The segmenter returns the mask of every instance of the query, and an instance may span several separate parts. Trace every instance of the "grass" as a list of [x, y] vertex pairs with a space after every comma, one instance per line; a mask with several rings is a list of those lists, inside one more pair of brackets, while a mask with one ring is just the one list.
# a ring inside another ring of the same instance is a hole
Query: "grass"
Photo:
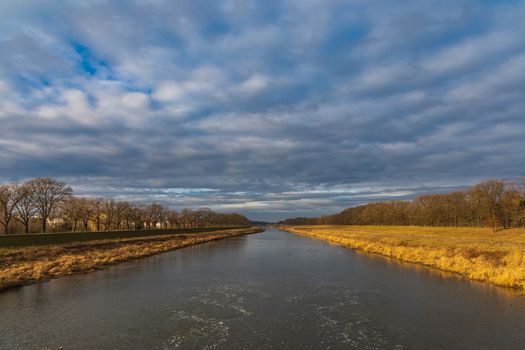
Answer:
[[408, 262], [421, 264], [442, 270], [458, 273], [471, 279], [487, 282], [502, 286], [525, 290], [525, 229], [513, 229], [505, 230], [494, 233], [491, 229], [474, 228], [428, 227], [398, 226], [286, 226], [281, 228], [289, 232], [301, 234], [343, 245], [366, 252], [384, 255]]
[[24, 247], [8, 247], [0, 248], [0, 291], [10, 288], [48, 279], [63, 275], [88, 272], [113, 264], [154, 254], [201, 243], [246, 234], [260, 232], [258, 227], [245, 227], [243, 228], [225, 229], [203, 232], [194, 232], [190, 234], [165, 234], [126, 238], [96, 240], [63, 244], [53, 244]]
[[161, 229], [150, 230], [109, 231], [89, 232], [72, 232], [60, 233], [32, 234], [0, 235], [0, 247], [18, 247], [39, 245], [60, 244], [65, 244], [75, 242], [83, 242], [107, 239], [120, 239], [142, 237], [148, 237], [164, 235], [200, 233], [205, 233], [227, 229], [233, 229], [244, 228], [239, 226], [237, 227], [191, 228]]

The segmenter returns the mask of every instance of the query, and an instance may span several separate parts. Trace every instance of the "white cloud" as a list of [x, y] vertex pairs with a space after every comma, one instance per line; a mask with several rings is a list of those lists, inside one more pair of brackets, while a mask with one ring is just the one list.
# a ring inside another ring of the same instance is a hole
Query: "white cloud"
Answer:
[[153, 95], [154, 98], [162, 102], [170, 102], [175, 101], [181, 98], [185, 95], [185, 89], [178, 83], [174, 81], [167, 81], [159, 84]]
[[62, 91], [59, 99], [60, 103], [58, 104], [44, 104], [38, 108], [37, 115], [45, 119], [58, 121], [66, 119], [76, 120], [78, 122], [84, 124], [89, 124], [96, 121], [92, 119], [93, 115], [92, 110], [89, 104], [87, 97], [84, 92], [76, 89], [67, 89]]
[[498, 66], [494, 67], [490, 70], [479, 76], [475, 79], [467, 81], [451, 89], [448, 94], [449, 101], [461, 101], [476, 100], [491, 98], [499, 94], [512, 93], [516, 93], [525, 82], [525, 54], [521, 54], [508, 59]]
[[142, 109], [146, 108], [149, 102], [149, 98], [147, 94], [136, 92], [132, 92], [130, 93], [126, 93], [122, 98], [123, 105], [129, 108], [134, 109]]
[[271, 83], [271, 79], [263, 75], [257, 74], [251, 76], [246, 80], [241, 83], [238, 90], [242, 93], [251, 94], [255, 94], [260, 92], [268, 88]]
[[423, 65], [424, 69], [428, 69], [431, 73], [440, 74], [468, 69], [489, 59], [497, 55], [501, 56], [501, 54], [519, 46], [521, 42], [521, 36], [514, 31], [508, 31], [504, 32], [498, 32], [490, 33], [486, 35], [466, 40], [463, 42], [447, 47], [434, 56]]

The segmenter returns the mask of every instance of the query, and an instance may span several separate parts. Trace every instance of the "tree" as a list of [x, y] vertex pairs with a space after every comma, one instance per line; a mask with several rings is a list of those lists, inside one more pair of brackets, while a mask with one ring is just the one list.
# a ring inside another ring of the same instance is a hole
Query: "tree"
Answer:
[[213, 216], [211, 210], [208, 208], [201, 208], [194, 212], [194, 214], [196, 218], [196, 226], [201, 227], [206, 227], [211, 221]]
[[128, 202], [124, 202], [126, 203], [125, 209], [123, 213], [123, 219], [125, 223], [128, 230], [132, 228], [132, 224], [137, 224], [140, 220], [140, 210], [134, 205]]
[[513, 182], [498, 180], [489, 180], [475, 185], [466, 191], [459, 191], [446, 194], [429, 194], [419, 196], [410, 201], [392, 201], [366, 204], [346, 209], [339, 213], [315, 218], [296, 218], [284, 220], [285, 224], [306, 224], [313, 225], [317, 224], [354, 225], [408, 225], [431, 226], [468, 226], [491, 227], [495, 230], [500, 227], [504, 228], [525, 226], [525, 195], [523, 187]]
[[13, 217], [16, 206], [20, 200], [20, 189], [18, 185], [14, 184], [9, 184], [5, 185], [0, 185], [0, 223], [4, 229], [4, 233], [7, 234], [9, 230], [9, 225]]
[[160, 224], [160, 228], [163, 228], [163, 226], [166, 220], [166, 216], [167, 210], [163, 205], [155, 203], [149, 205], [146, 209], [148, 213], [148, 215], [147, 216], [151, 223], [150, 227], [155, 228], [157, 227], [157, 224]]
[[[147, 228], [204, 227], [240, 225], [248, 224], [249, 220], [239, 214], [223, 214], [214, 212], [206, 207], [196, 210], [184, 209], [180, 213], [165, 206], [157, 203], [139, 207], [129, 202], [112, 199], [73, 197], [71, 188], [64, 183], [51, 178], [35, 178], [20, 185], [15, 183], [0, 185], [0, 224], [4, 232], [15, 231], [20, 227], [12, 224], [14, 219], [23, 225], [25, 233], [29, 233], [31, 224], [35, 219], [40, 221], [42, 232], [46, 232], [51, 219], [56, 219], [55, 224], [59, 224], [60, 229], [67, 231], [76, 231], [80, 226], [86, 231], [96, 228], [99, 232], [102, 226], [107, 230], [126, 228], [142, 229], [146, 223]], [[376, 220], [387, 223], [395, 223], [404, 222], [406, 217], [404, 209], [409, 204], [402, 202], [396, 203], [380, 203], [373, 207], [356, 208], [366, 220], [372, 222]], [[345, 215], [337, 214], [337, 223], [342, 223], [347, 219]], [[331, 215], [324, 218], [327, 222], [333, 219]], [[310, 219], [312, 223], [321, 222], [316, 219]]]
[[64, 201], [61, 212], [64, 220], [69, 223], [69, 227], [73, 232], [77, 230], [78, 223], [82, 221], [82, 211], [78, 198], [72, 197], [65, 200]]
[[181, 226], [185, 228], [194, 226], [194, 212], [190, 209], [186, 208], [182, 210], [180, 214], [180, 218]]
[[505, 184], [502, 180], [491, 180], [485, 181], [474, 186], [471, 190], [472, 195], [476, 202], [481, 218], [483, 218], [486, 226], [491, 226], [495, 231], [498, 226], [502, 224], [501, 200], [505, 189]]
[[29, 185], [34, 196], [34, 203], [37, 213], [41, 220], [42, 228], [42, 232], [45, 233], [47, 226], [47, 222], [59, 205], [66, 199], [72, 195], [72, 189], [64, 183], [51, 178], [37, 178], [29, 181]]
[[113, 199], [108, 199], [104, 201], [104, 205], [105, 225], [105, 230], [109, 232], [112, 228], [112, 226], [114, 219], [116, 211], [116, 201]]
[[126, 215], [126, 211], [129, 210], [129, 202], [119, 201], [117, 203], [116, 201], [115, 212], [115, 216], [116, 230], [120, 229]]
[[100, 198], [96, 198], [92, 199], [93, 216], [93, 220], [95, 224], [95, 227], [96, 231], [100, 231], [101, 225], [103, 219], [104, 213], [104, 208], [103, 210], [104, 204], [104, 200]]
[[81, 221], [85, 232], [89, 231], [89, 222], [93, 219], [93, 215], [95, 211], [93, 204], [93, 200], [86, 198], [78, 198], [74, 201], [76, 201], [76, 206], [78, 207], [78, 211], [80, 220]]
[[143, 228], [144, 226], [151, 230], [152, 221], [151, 212], [148, 208], [149, 207], [140, 206], [142, 207], [139, 207], [137, 212], [140, 223], [140, 225], [135, 226]]
[[515, 223], [520, 221], [520, 202], [523, 198], [523, 193], [521, 192], [519, 187], [515, 184], [509, 183], [511, 184], [506, 184], [506, 188], [501, 198], [501, 210], [504, 228], [509, 228]]
[[32, 191], [29, 183], [24, 183], [19, 189], [20, 199], [15, 206], [17, 213], [15, 219], [21, 223], [24, 227], [24, 231], [26, 234], [29, 233], [29, 226], [31, 221], [34, 217], [36, 213], [35, 201], [35, 197]]
[[524, 225], [525, 225], [525, 199], [520, 199], [518, 203], [517, 204], [520, 209], [521, 213], [520, 218]]
[[175, 228], [178, 224], [179, 226], [179, 214], [174, 210], [169, 210], [166, 217], [167, 219], [167, 223], [169, 224], [170, 228]]

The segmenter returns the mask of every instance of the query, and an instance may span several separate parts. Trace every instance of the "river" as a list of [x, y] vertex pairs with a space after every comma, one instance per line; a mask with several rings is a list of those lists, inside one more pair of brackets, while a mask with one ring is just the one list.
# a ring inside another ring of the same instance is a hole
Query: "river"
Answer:
[[203, 244], [121, 264], [93, 273], [63, 277], [51, 281], [18, 288], [0, 294], [0, 349], [126, 349], [448, 349], [525, 349], [525, 298], [507, 290], [467, 280], [457, 276], [358, 252], [324, 242], [275, 230], [269, 230], [263, 233], [244, 236]]

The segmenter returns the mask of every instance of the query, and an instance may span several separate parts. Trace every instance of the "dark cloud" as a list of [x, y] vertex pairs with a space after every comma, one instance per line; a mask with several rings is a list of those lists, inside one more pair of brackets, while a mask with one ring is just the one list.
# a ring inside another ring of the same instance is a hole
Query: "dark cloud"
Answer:
[[141, 202], [159, 200], [175, 207], [192, 206], [244, 212], [253, 218], [271, 219], [333, 212], [349, 206], [384, 199], [406, 199], [422, 193], [454, 190], [488, 177], [515, 178], [523, 176], [525, 137], [525, 5], [515, 1], [412, 1], [371, 3], [367, 1], [184, 1], [139, 0], [86, 2], [31, 1], [23, 6], [12, 0], [0, 3], [0, 181], [21, 180], [37, 176], [54, 176], [70, 182], [79, 194], [112, 196]]

